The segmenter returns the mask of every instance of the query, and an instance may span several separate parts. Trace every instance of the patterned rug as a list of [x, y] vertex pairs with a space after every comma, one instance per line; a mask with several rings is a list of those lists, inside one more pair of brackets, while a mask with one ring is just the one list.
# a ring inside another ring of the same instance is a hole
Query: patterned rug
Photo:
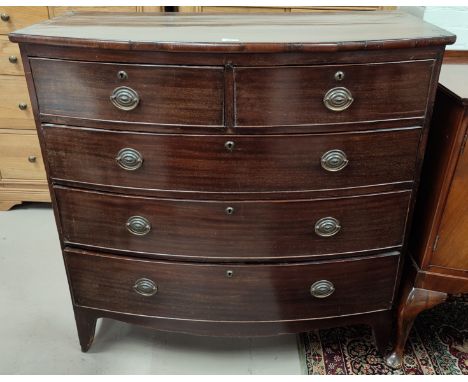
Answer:
[[319, 330], [305, 334], [302, 337], [308, 374], [336, 374], [340, 375], [361, 374], [371, 374], [375, 375], [388, 374], [454, 374], [463, 375], [468, 374], [468, 294], [451, 298], [446, 302], [420, 314], [416, 320], [406, 345], [403, 368], [399, 370], [393, 370], [387, 367], [375, 346], [371, 328], [366, 326], [343, 327], [325, 330]]

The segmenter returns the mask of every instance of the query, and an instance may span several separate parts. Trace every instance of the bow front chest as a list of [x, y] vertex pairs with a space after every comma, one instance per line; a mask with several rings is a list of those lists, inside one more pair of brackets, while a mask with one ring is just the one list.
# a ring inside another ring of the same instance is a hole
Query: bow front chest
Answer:
[[453, 35], [398, 11], [346, 14], [222, 15], [70, 14], [11, 33], [10, 40], [19, 42], [48, 177], [82, 350], [86, 351], [92, 343], [97, 318], [107, 317], [166, 330], [208, 335], [268, 335], [308, 331], [314, 328], [361, 322], [372, 323], [379, 345], [385, 345], [415, 197], [444, 45], [455, 42]]

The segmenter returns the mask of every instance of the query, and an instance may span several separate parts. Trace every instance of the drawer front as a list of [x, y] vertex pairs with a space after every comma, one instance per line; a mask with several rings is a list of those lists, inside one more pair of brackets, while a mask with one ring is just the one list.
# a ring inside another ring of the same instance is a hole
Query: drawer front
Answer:
[[[369, 258], [312, 263], [269, 265], [219, 265], [159, 262], [68, 251], [65, 256], [75, 303], [77, 305], [133, 314], [191, 320], [220, 321], [274, 321], [332, 317], [391, 308], [399, 256], [395, 253]], [[318, 294], [317, 288], [325, 295], [331, 292], [328, 297], [318, 298], [311, 293]]]
[[36, 180], [45, 180], [46, 176], [37, 134], [33, 131], [29, 134], [0, 134], [0, 179], [13, 179]]
[[19, 75], [23, 76], [24, 74], [21, 57], [18, 44], [14, 44], [9, 41], [7, 36], [0, 36], [0, 75], [4, 74], [11, 75]]
[[35, 130], [35, 124], [26, 83], [25, 78], [21, 76], [16, 76], [0, 75], [0, 129], [31, 129]]
[[236, 125], [240, 127], [245, 126], [267, 126], [321, 124], [379, 120], [424, 116], [434, 63], [433, 59], [425, 61], [348, 65], [336, 65], [297, 67], [237, 68], [235, 74]]
[[410, 195], [409, 191], [367, 196], [317, 200], [228, 202], [176, 200], [123, 196], [57, 187], [55, 189], [59, 208], [64, 242], [124, 251], [148, 253], [172, 257], [232, 259], [255, 259], [303, 257], [352, 252], [401, 246]]
[[202, 125], [223, 126], [223, 106], [224, 90], [223, 67], [195, 67], [115, 64], [32, 58], [30, 61], [39, 104], [40, 113], [78, 118], [169, 125]]
[[6, 15], [0, 20], [0, 34], [7, 34], [17, 30], [43, 21], [48, 19], [48, 9], [44, 6], [0, 6], [0, 14]]
[[[413, 180], [420, 128], [401, 130], [358, 133], [275, 136], [203, 136], [139, 134], [54, 126], [47, 125], [42, 127], [47, 149], [47, 155], [53, 178], [93, 184], [103, 184], [119, 187], [148, 189], [230, 193], [243, 192], [266, 192], [329, 189], [408, 181]], [[129, 168], [122, 167], [122, 159], [126, 154], [134, 164]]]

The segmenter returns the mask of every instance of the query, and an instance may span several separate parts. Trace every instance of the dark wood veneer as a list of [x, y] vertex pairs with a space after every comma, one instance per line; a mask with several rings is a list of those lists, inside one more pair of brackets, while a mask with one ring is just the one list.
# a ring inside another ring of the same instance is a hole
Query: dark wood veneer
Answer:
[[[185, 258], [246, 260], [266, 258], [275, 259], [320, 256], [339, 253], [348, 256], [359, 251], [401, 246], [411, 191], [355, 197], [311, 200], [264, 201], [259, 200], [230, 202], [175, 200], [123, 196], [56, 187], [55, 192], [60, 212], [64, 243], [92, 246], [99, 248]], [[329, 216], [339, 219], [342, 229], [333, 237], [321, 237], [314, 233], [315, 224], [320, 219]], [[127, 231], [125, 224], [130, 217], [135, 215], [145, 217], [151, 224], [152, 230], [144, 236], [136, 236]], [[235, 208], [231, 216], [225, 211], [229, 207]]]
[[[86, 119], [67, 116], [61, 116], [46, 114], [42, 114], [38, 117], [42, 124], [46, 124], [63, 125], [123, 131], [161, 133], [168, 134], [228, 135], [275, 134], [298, 134], [321, 133], [365, 131], [371, 130], [407, 128], [409, 126], [420, 126], [424, 125], [425, 117], [407, 118], [367, 121], [365, 123], [358, 121], [354, 122], [323, 124], [312, 124], [281, 126], [268, 126], [267, 130], [264, 126], [244, 126], [241, 128], [234, 128], [233, 113], [232, 111], [230, 120], [225, 119], [226, 123], [225, 126], [201, 125], [174, 125], [150, 123], [135, 123], [124, 121], [112, 121], [97, 119]], [[226, 105], [225, 112], [225, 117], [227, 113], [228, 105]]]
[[[208, 335], [267, 335], [306, 331], [314, 328], [362, 322], [372, 324], [380, 350], [387, 344], [395, 288], [399, 283], [402, 255], [405, 251], [428, 133], [428, 126], [444, 45], [455, 41], [454, 35], [399, 12], [350, 15], [248, 16], [215, 15], [180, 18], [173, 15], [69, 15], [10, 34], [10, 40], [19, 42], [52, 196], [55, 215], [69, 279], [80, 343], [84, 352], [92, 344], [97, 317], [107, 317], [166, 330]], [[132, 284], [147, 273], [160, 280], [161, 289], [156, 296], [172, 296], [176, 304], [165, 299], [164, 305], [133, 299]], [[146, 158], [140, 172], [117, 172], [113, 158], [119, 146], [138, 145]], [[141, 103], [132, 113], [114, 110], [108, 96], [118, 85], [134, 86], [141, 96]], [[317, 161], [323, 150], [342, 147], [349, 154], [351, 162], [340, 174], [323, 173]], [[326, 90], [345, 85], [356, 99], [348, 110], [338, 113], [327, 110], [322, 101]], [[311, 277], [322, 280], [333, 279], [338, 289], [329, 297], [309, 305]], [[126, 218], [138, 214], [149, 214], [153, 228], [147, 236], [133, 237], [125, 228]], [[337, 216], [343, 229], [333, 238], [320, 238], [313, 233], [316, 218]], [[228, 154], [222, 145], [228, 140], [236, 141], [236, 149]], [[220, 33], [225, 37], [248, 36], [239, 42], [219, 41]], [[125, 68], [130, 78], [118, 81], [117, 71]], [[334, 80], [335, 70], [345, 71], [343, 81]], [[234, 207], [234, 214], [225, 215], [225, 207]]]
[[[195, 67], [138, 65], [84, 62], [37, 58], [31, 58], [30, 63], [38, 100], [40, 113], [78, 118], [101, 119], [102, 120], [168, 124], [204, 125], [223, 126], [224, 67]], [[129, 111], [120, 110], [111, 104], [109, 97], [114, 89], [125, 85], [135, 90], [140, 95], [140, 102], [136, 109]], [[119, 79], [117, 72], [126, 71], [128, 79]]]
[[[250, 126], [291, 125], [350, 122], [355, 121], [378, 120], [408, 117], [419, 117], [425, 114], [428, 92], [435, 60], [424, 60], [393, 63], [378, 63], [354, 65], [331, 65], [304, 67], [273, 67], [235, 68], [235, 84], [236, 126]], [[348, 109], [338, 113], [327, 109], [323, 102], [324, 95], [331, 89], [337, 87], [346, 87], [355, 99]], [[343, 80], [337, 80], [333, 77], [337, 71], [345, 72]]]
[[453, 34], [416, 18], [405, 12], [365, 12], [358, 14], [351, 12], [320, 14], [289, 14], [277, 15], [269, 14], [234, 15], [206, 14], [202, 15], [186, 14], [178, 15], [175, 19], [173, 13], [163, 14], [114, 13], [108, 14], [88, 12], [84, 12], [57, 18], [23, 29], [10, 34], [10, 39], [15, 42], [70, 46], [84, 48], [89, 47], [121, 50], [185, 52], [234, 52], [251, 53], [300, 52], [305, 53], [425, 47], [430, 46], [441, 46], [452, 43], [456, 40]]
[[[266, 322], [303, 320], [369, 312], [389, 308], [392, 303], [396, 272], [399, 256], [396, 252], [370, 258], [294, 264], [245, 265], [233, 264], [221, 265], [147, 261], [133, 258], [111, 256], [94, 253], [77, 253], [65, 250], [65, 260], [68, 268], [75, 304], [81, 306], [134, 314], [179, 320], [242, 322]], [[324, 274], [335, 285], [335, 292], [328, 298], [314, 298], [309, 289], [314, 282], [322, 279]], [[155, 282], [159, 290], [152, 296], [142, 296], [133, 291], [133, 286], [143, 276]], [[227, 277], [226, 271], [232, 271], [232, 277]]]
[[[169, 191], [220, 193], [231, 194], [261, 192], [307, 191], [353, 187], [412, 181], [414, 177], [421, 127], [387, 131], [383, 130], [337, 134], [283, 135], [214, 136], [202, 135], [161, 135], [86, 129], [64, 126], [43, 125], [42, 130], [45, 138], [52, 179], [127, 188]], [[123, 147], [129, 147], [138, 151], [143, 157], [143, 167], [133, 171], [127, 171], [119, 167], [115, 160], [117, 154]], [[345, 168], [337, 172], [327, 171], [320, 166], [321, 156], [333, 148], [344, 151], [350, 163]], [[229, 140], [235, 143], [232, 152], [226, 149], [224, 143]]]
[[288, 52], [266, 53], [252, 52], [248, 54], [238, 53], [207, 52], [202, 54], [189, 52], [159, 51], [138, 51], [138, 55], [133, 50], [116, 50], [108, 48], [101, 49], [94, 47], [82, 48], [78, 49], [65, 45], [60, 46], [24, 43], [20, 45], [29, 52], [29, 57], [45, 57], [68, 60], [100, 62], [114, 62], [125, 63], [167, 65], [224, 65], [235, 62], [237, 66], [270, 66], [273, 61], [278, 65], [304, 65], [364, 63], [387, 62], [432, 59], [439, 53], [444, 53], [444, 47], [438, 46], [402, 49], [398, 48], [362, 51], [318, 52], [311, 54], [306, 54], [295, 52]]

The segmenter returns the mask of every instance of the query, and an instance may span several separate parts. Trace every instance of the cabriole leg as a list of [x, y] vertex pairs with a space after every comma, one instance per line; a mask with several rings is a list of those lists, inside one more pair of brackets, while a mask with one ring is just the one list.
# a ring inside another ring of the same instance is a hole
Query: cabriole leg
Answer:
[[396, 336], [392, 353], [387, 357], [385, 361], [388, 366], [392, 368], [400, 368], [403, 363], [403, 354], [406, 341], [415, 319], [419, 313], [427, 309], [429, 309], [445, 301], [447, 297], [446, 293], [411, 287], [407, 287], [402, 296], [398, 310]]

